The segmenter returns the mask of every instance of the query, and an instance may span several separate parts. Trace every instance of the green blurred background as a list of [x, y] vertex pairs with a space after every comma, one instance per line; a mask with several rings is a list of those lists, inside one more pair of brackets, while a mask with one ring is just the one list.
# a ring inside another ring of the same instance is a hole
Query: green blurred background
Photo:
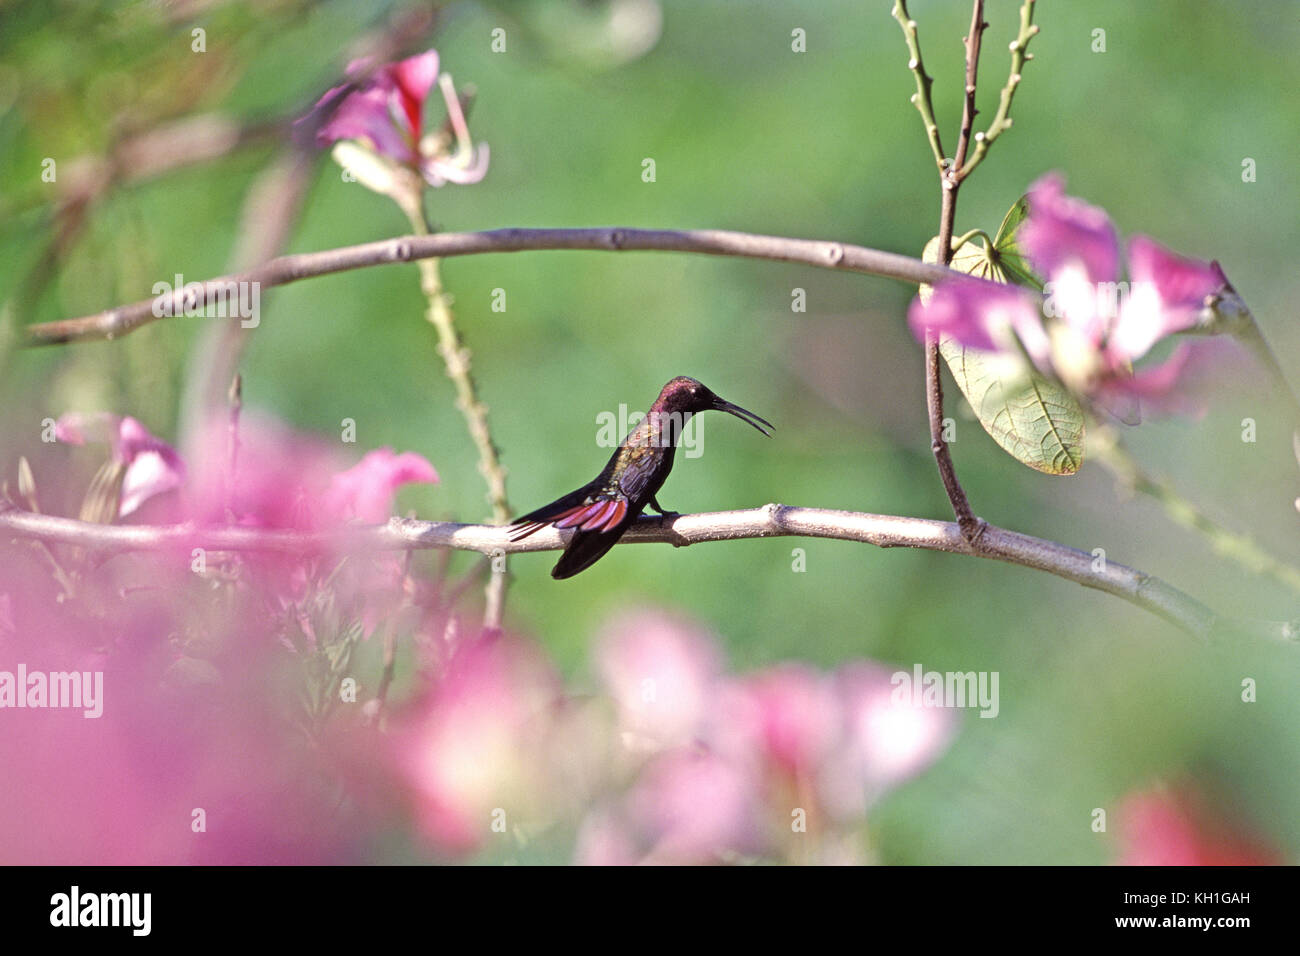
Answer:
[[[1189, 774], [1214, 782], [1222, 814], [1263, 832], [1292, 860], [1300, 846], [1300, 648], [1235, 643], [1206, 648], [1124, 602], [1039, 573], [969, 558], [780, 538], [691, 547], [625, 546], [572, 582], [550, 580], [551, 553], [512, 559], [507, 625], [536, 638], [579, 685], [589, 679], [586, 649], [610, 615], [626, 605], [663, 604], [689, 612], [716, 630], [737, 670], [798, 658], [828, 668], [856, 656], [936, 670], [999, 670], [1002, 712], [995, 721], [967, 717], [956, 745], [932, 771], [889, 798], [872, 820], [886, 862], [1108, 862], [1115, 836], [1092, 833], [1089, 812], [1157, 779]], [[795, 4], [685, 0], [637, 3], [607, 4], [558, 1], [440, 5], [430, 29], [402, 37], [402, 54], [437, 46], [444, 70], [478, 90], [470, 125], [493, 157], [483, 184], [437, 190], [429, 209], [444, 230], [542, 226], [710, 227], [843, 240], [916, 255], [938, 226], [937, 177], [915, 109], [905, 46], [887, 0]], [[597, 413], [646, 407], [666, 379], [688, 373], [779, 426], [772, 442], [719, 415], [706, 421], [706, 455], [680, 461], [660, 500], [681, 512], [784, 503], [946, 518], [949, 511], [927, 447], [920, 350], [904, 326], [911, 288], [888, 280], [779, 264], [654, 253], [539, 252], [449, 259], [443, 271], [507, 467], [512, 508], [525, 512], [591, 478], [609, 453], [594, 445]], [[15, 326], [79, 315], [149, 296], [153, 282], [211, 277], [234, 267], [245, 201], [284, 143], [262, 140], [222, 157], [108, 191], [42, 283], [60, 186], [40, 181], [41, 162], [102, 154], [122, 135], [202, 112], [250, 123], [300, 114], [341, 75], [361, 36], [381, 33], [413, 8], [396, 2], [128, 3], [0, 3], [0, 292]], [[1073, 193], [1107, 208], [1123, 233], [1144, 232], [1186, 254], [1220, 260], [1289, 368], [1300, 344], [1295, 314], [1300, 9], [1294, 2], [1044, 2], [1011, 129], [962, 191], [956, 230], [996, 228], [1008, 206], [1045, 170], [1062, 170]], [[474, 453], [425, 320], [415, 267], [379, 267], [268, 290], [242, 365], [245, 405], [329, 437], [354, 418], [360, 451], [387, 444], [427, 455], [443, 483], [404, 491], [398, 505], [428, 518], [482, 520], [488, 511]], [[1161, 576], [1229, 615], [1296, 618], [1296, 593], [1242, 569], [1090, 463], [1075, 478], [1046, 478], [1015, 463], [985, 436], [950, 385], [957, 468], [978, 513], [995, 523], [1090, 550]], [[1198, 421], [1152, 421], [1125, 433], [1139, 457], [1222, 521], [1297, 561], [1297, 471], [1283, 405], [1260, 388], [1261, 376]], [[41, 419], [72, 409], [127, 412], [177, 442], [187, 365], [209, 319], [158, 321], [119, 341], [12, 353], [0, 381], [0, 457], [6, 479], [38, 440]], [[324, 250], [406, 232], [395, 205], [350, 183], [323, 153], [284, 251]], [[944, 137], [954, 148], [968, 3], [913, 0]], [[1019, 3], [989, 0], [980, 103], [988, 120], [1006, 74]], [[1259, 681], [1258, 703], [1240, 703], [1244, 677]], [[807, 313], [791, 313], [792, 288], [807, 290]], [[1258, 442], [1241, 442], [1241, 419], [1257, 420]], [[791, 52], [793, 28], [807, 31], [807, 53]], [[191, 52], [193, 27], [206, 30], [206, 53]], [[507, 52], [490, 52], [495, 27], [506, 29]], [[807, 572], [792, 573], [793, 548], [806, 549]], [[1257, 182], [1242, 182], [1242, 159], [1256, 160]], [[495, 288], [507, 290], [507, 312], [490, 310]], [[657, 161], [657, 182], [640, 179], [645, 157]], [[1106, 53], [1092, 51], [1096, 28], [1105, 29]]]

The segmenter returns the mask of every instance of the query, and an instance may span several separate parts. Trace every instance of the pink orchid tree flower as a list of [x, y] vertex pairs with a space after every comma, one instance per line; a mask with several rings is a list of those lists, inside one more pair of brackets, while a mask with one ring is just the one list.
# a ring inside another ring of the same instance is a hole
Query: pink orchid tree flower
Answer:
[[182, 487], [186, 478], [186, 466], [173, 446], [152, 435], [136, 418], [105, 413], [90, 414], [68, 413], [56, 420], [54, 432], [57, 440], [78, 445], [94, 442], [109, 444], [113, 460], [125, 468], [120, 491], [117, 513], [122, 517], [132, 514], [151, 498]]
[[397, 490], [404, 485], [414, 483], [439, 483], [439, 475], [427, 459], [414, 452], [395, 453], [389, 446], [368, 453], [354, 466], [333, 476], [325, 500], [325, 506], [335, 519], [354, 520], [369, 524], [384, 523], [391, 516], [393, 503]]
[[941, 283], [925, 303], [918, 296], [909, 309], [909, 323], [919, 340], [930, 329], [974, 349], [1027, 357], [1041, 373], [1057, 378], [1072, 390], [1128, 419], [1139, 400], [1161, 411], [1202, 411], [1207, 373], [1231, 356], [1220, 341], [1183, 342], [1162, 362], [1134, 369], [1157, 343], [1173, 335], [1198, 330], [1204, 311], [1229, 285], [1219, 265], [1176, 255], [1145, 236], [1134, 236], [1128, 243], [1128, 280], [1121, 281], [1121, 249], [1116, 230], [1104, 211], [1065, 194], [1062, 178], [1051, 173], [1035, 182], [1028, 193], [1029, 213], [1017, 240], [1034, 270], [1045, 279], [1043, 304], [1023, 289], [972, 278]]
[[388, 521], [398, 489], [408, 484], [437, 484], [438, 473], [427, 459], [414, 452], [395, 453], [390, 446], [372, 450], [350, 468], [332, 443], [298, 432], [266, 416], [245, 413], [240, 421], [233, 474], [230, 470], [231, 443], [226, 424], [216, 419], [195, 445], [193, 476], [189, 486], [191, 516], [205, 524], [223, 524], [231, 521], [244, 526], [305, 531], [328, 530], [353, 522], [376, 524]]
[[[192, 447], [193, 468], [186, 490], [185, 516], [201, 525], [226, 525], [311, 532], [341, 529], [354, 522], [377, 524], [390, 519], [397, 492], [408, 483], [438, 483], [439, 477], [431, 462], [414, 452], [396, 453], [388, 447], [372, 450], [350, 468], [334, 443], [295, 430], [267, 416], [248, 411], [241, 416], [231, 469], [232, 444], [227, 423], [217, 418], [201, 430]], [[406, 577], [400, 554], [378, 552], [353, 556], [333, 575], [331, 587], [340, 607], [361, 624], [367, 637], [404, 602]], [[282, 612], [296, 615], [304, 635], [314, 640], [305, 606], [314, 591], [314, 583], [329, 577], [343, 555], [331, 549], [326, 553], [245, 555], [244, 562], [256, 568], [264, 589], [274, 595], [273, 604]]]
[[761, 791], [750, 769], [711, 752], [683, 748], [660, 755], [646, 768], [628, 798], [630, 820], [635, 821], [637, 836], [650, 849], [640, 862], [655, 864], [697, 864], [721, 862], [738, 855], [758, 854], [764, 846]]
[[[376, 153], [417, 173], [429, 184], [439, 188], [447, 183], [472, 184], [482, 180], [488, 168], [489, 154], [487, 144], [474, 144], [450, 75], [439, 73], [439, 58], [435, 49], [397, 62], [374, 67], [369, 60], [353, 61], [346, 70], [354, 82], [330, 89], [318, 102], [317, 109], [327, 108], [337, 100], [330, 117], [317, 133], [317, 142], [326, 145], [348, 140], [361, 140]], [[440, 130], [425, 130], [427, 100], [436, 83], [444, 100], [450, 137]]]

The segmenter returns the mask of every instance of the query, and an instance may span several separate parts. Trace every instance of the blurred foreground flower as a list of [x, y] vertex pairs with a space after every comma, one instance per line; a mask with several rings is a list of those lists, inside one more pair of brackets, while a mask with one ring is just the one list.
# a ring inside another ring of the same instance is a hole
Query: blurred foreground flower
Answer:
[[[148, 499], [180, 487], [186, 479], [186, 469], [179, 455], [172, 446], [150, 434], [139, 421], [132, 417], [102, 413], [90, 415], [67, 413], [56, 421], [54, 431], [57, 440], [77, 445], [89, 442], [106, 443], [110, 448], [110, 460], [99, 481], [111, 501], [100, 502], [102, 521], [127, 516], [137, 511]], [[93, 505], [92, 499], [88, 496], [87, 507]]]
[[438, 483], [439, 477], [431, 462], [414, 452], [396, 453], [388, 446], [370, 451], [349, 468], [334, 446], [317, 437], [298, 432], [268, 418], [245, 414], [240, 422], [234, 464], [231, 468], [232, 450], [224, 422], [215, 422], [194, 449], [195, 461], [188, 489], [188, 517], [206, 524], [236, 523], [245, 526], [309, 531], [334, 529], [353, 521], [377, 525], [389, 519], [397, 489], [410, 483]]
[[717, 647], [694, 626], [655, 610], [622, 617], [608, 630], [597, 653], [602, 675], [617, 704], [629, 785], [625, 793], [593, 808], [582, 826], [577, 853], [580, 863], [707, 863], [771, 857], [796, 862], [861, 862], [860, 830], [868, 807], [888, 790], [935, 760], [951, 738], [953, 719], [949, 711], [896, 702], [890, 668], [869, 662], [849, 663], [830, 676], [800, 664], [783, 664], [754, 674], [734, 676], [720, 673]]
[[397, 736], [398, 761], [413, 792], [420, 827], [441, 851], [454, 854], [476, 850], [494, 836], [508, 842], [520, 820], [531, 820], [546, 804], [543, 794], [546, 783], [545, 745], [552, 732], [561, 690], [557, 677], [536, 650], [510, 637], [469, 641], [456, 650], [426, 694], [412, 723]]
[[[343, 815], [333, 743], [339, 725], [361, 724], [361, 704], [349, 708], [352, 652], [380, 623], [397, 628], [407, 578], [399, 555], [328, 553], [207, 554], [201, 547], [118, 554], [108, 561], [87, 560], [82, 550], [0, 541], [0, 715], [0, 762], [10, 783], [0, 818], [0, 858], [10, 862], [103, 864], [340, 862], [358, 859], [366, 821]], [[113, 521], [169, 489], [172, 520], [320, 531], [387, 519], [400, 485], [438, 480], [433, 468], [422, 456], [378, 448], [347, 469], [327, 444], [253, 415], [243, 416], [235, 442], [225, 421], [196, 443], [192, 467], [131, 417], [66, 414], [54, 424], [55, 437], [70, 444], [105, 443], [111, 450], [86, 499], [113, 492], [101, 520]], [[41, 469], [55, 483], [70, 469]], [[49, 501], [70, 497], [54, 486]]]
[[1179, 257], [1148, 238], [1135, 235], [1128, 244], [1128, 281], [1120, 281], [1120, 243], [1106, 212], [1064, 194], [1063, 181], [1055, 174], [1038, 179], [1028, 193], [1029, 213], [1016, 239], [1036, 272], [1046, 278], [1043, 305], [1022, 288], [975, 279], [958, 279], [938, 285], [926, 301], [918, 296], [909, 309], [909, 324], [920, 341], [928, 329], [975, 349], [1028, 358], [1041, 373], [1058, 378], [1075, 393], [1089, 397], [1125, 420], [1134, 420], [1139, 401], [1159, 411], [1200, 412], [1205, 406], [1205, 392], [1217, 365], [1235, 356], [1233, 345], [1220, 341], [1183, 342], [1162, 362], [1137, 369], [1133, 366], [1158, 342], [1174, 334], [1198, 330], [1229, 283], [1217, 264]]
[[[335, 158], [374, 191], [392, 195], [411, 190], [401, 172], [415, 173], [431, 186], [440, 187], [447, 183], [472, 184], [481, 181], [487, 171], [489, 156], [487, 144], [473, 144], [459, 98], [448, 73], [440, 76], [438, 52], [431, 50], [401, 61], [376, 67], [366, 60], [354, 61], [346, 70], [354, 82], [330, 89], [318, 102], [317, 111], [333, 108], [332, 114], [316, 135], [321, 145], [336, 144]], [[442, 128], [425, 131], [427, 98], [436, 82], [446, 105], [446, 122]], [[365, 144], [365, 149], [347, 145], [350, 140]]]

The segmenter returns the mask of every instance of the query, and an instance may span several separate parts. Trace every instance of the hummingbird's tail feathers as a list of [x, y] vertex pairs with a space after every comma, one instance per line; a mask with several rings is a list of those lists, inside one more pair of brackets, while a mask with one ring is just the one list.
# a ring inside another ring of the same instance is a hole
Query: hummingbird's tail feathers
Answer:
[[628, 506], [626, 499], [620, 497], [609, 499], [598, 499], [589, 505], [578, 508], [552, 522], [557, 529], [577, 527], [582, 531], [611, 531], [621, 523], [627, 514]]
[[573, 576], [588, 568], [607, 553], [622, 536], [623, 527], [612, 531], [580, 531], [573, 536], [559, 560], [550, 572], [554, 579], [565, 579]]
[[612, 531], [622, 523], [628, 514], [628, 501], [623, 496], [609, 497], [597, 497], [588, 503], [585, 499], [589, 496], [584, 494], [576, 505], [570, 495], [515, 520], [511, 526], [510, 537], [512, 541], [522, 540], [549, 524], [559, 529], [578, 528], [582, 531]]
[[510, 526], [510, 540], [515, 541], [524, 539], [542, 528], [584, 507], [589, 493], [586, 486], [515, 519]]

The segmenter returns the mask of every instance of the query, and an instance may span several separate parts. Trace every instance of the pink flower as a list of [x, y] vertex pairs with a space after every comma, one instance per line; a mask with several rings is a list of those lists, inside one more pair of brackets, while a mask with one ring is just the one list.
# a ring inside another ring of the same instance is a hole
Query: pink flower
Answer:
[[735, 855], [756, 852], [761, 845], [761, 820], [758, 788], [747, 770], [713, 753], [682, 749], [661, 755], [648, 767], [629, 796], [629, 812], [636, 825], [640, 841], [650, 849], [643, 862], [662, 864], [692, 864], [718, 862]]
[[528, 646], [508, 638], [475, 641], [458, 649], [421, 706], [419, 715], [401, 736], [400, 766], [412, 792], [421, 829], [438, 848], [447, 853], [464, 854], [479, 848], [492, 838], [509, 839], [500, 832], [527, 818], [539, 801], [544, 782], [542, 760], [559, 694], [558, 682], [546, 662]]
[[1160, 364], [1135, 371], [1133, 367], [1161, 339], [1197, 328], [1203, 310], [1228, 283], [1217, 264], [1181, 257], [1145, 237], [1136, 235], [1129, 241], [1128, 282], [1120, 282], [1120, 246], [1114, 227], [1104, 211], [1064, 194], [1063, 181], [1054, 174], [1039, 179], [1029, 190], [1029, 214], [1017, 238], [1033, 269], [1046, 278], [1043, 306], [1025, 290], [974, 279], [959, 279], [939, 285], [925, 304], [918, 296], [908, 312], [914, 335], [923, 340], [927, 329], [949, 336], [968, 347], [1017, 355], [1023, 351], [1041, 372], [1058, 378], [1078, 393], [1088, 395], [1125, 416], [1123, 408], [1145, 398], [1160, 408], [1194, 409], [1201, 405], [1182, 372], [1201, 368], [1224, 356], [1221, 342], [1186, 343]]
[[844, 718], [833, 684], [828, 678], [801, 664], [785, 664], [767, 671], [734, 680], [722, 689], [710, 735], [721, 750], [734, 756], [751, 755], [782, 774], [807, 775], [815, 770], [840, 741]]
[[337, 448], [317, 437], [295, 431], [276, 420], [245, 410], [239, 422], [233, 472], [231, 468], [231, 445], [227, 423], [218, 416], [199, 432], [189, 451], [193, 465], [188, 497], [189, 510], [195, 520], [205, 524], [224, 524], [231, 520], [238, 524], [252, 527], [315, 530], [326, 510], [323, 503], [334, 475], [344, 469], [344, 462]]
[[607, 631], [597, 646], [596, 657], [601, 677], [618, 705], [620, 725], [632, 744], [658, 749], [690, 743], [699, 729], [720, 668], [719, 654], [711, 638], [688, 621], [653, 610], [621, 616]]
[[[299, 699], [301, 689], [275, 658], [270, 623], [256, 608], [239, 601], [213, 601], [210, 583], [191, 573], [187, 565], [131, 554], [112, 561], [117, 587], [99, 591], [91, 614], [80, 600], [60, 601], [58, 585], [26, 552], [0, 543], [0, 570], [21, 628], [0, 642], [0, 670], [12, 687], [25, 669], [29, 703], [34, 673], [76, 674], [80, 697], [61, 698], [46, 685], [45, 707], [0, 709], [0, 763], [6, 776], [0, 823], [0, 858], [11, 864], [151, 865], [325, 863], [355, 859], [356, 836], [366, 822], [340, 813], [337, 793], [321, 782], [329, 764], [286, 717], [287, 702]], [[176, 648], [201, 629], [206, 638], [185, 649], [205, 656], [187, 656]]]
[[55, 424], [55, 436], [60, 441], [81, 445], [89, 441], [104, 442], [110, 445], [113, 460], [125, 468], [119, 495], [118, 515], [124, 517], [136, 511], [149, 499], [180, 487], [185, 482], [186, 472], [184, 462], [172, 446], [150, 434], [137, 419], [104, 413], [90, 415], [71, 413], [61, 416]]
[[353, 519], [370, 524], [384, 523], [391, 515], [393, 500], [398, 488], [408, 483], [438, 483], [439, 477], [433, 466], [423, 457], [413, 452], [395, 454], [391, 448], [385, 447], [367, 453], [357, 465], [333, 476], [326, 498], [326, 508], [336, 518], [342, 520]]
[[203, 523], [224, 524], [230, 516], [238, 524], [257, 527], [320, 530], [338, 527], [350, 521], [381, 524], [390, 517], [395, 494], [406, 483], [437, 483], [438, 473], [425, 458], [413, 452], [395, 453], [387, 447], [370, 451], [357, 464], [346, 468], [338, 450], [319, 438], [294, 431], [273, 420], [245, 413], [239, 424], [233, 475], [230, 470], [231, 446], [225, 423], [216, 419], [192, 450], [196, 460], [189, 495], [192, 515]]
[[901, 701], [896, 698], [892, 669], [873, 662], [855, 662], [845, 666], [836, 675], [837, 690], [844, 705], [847, 724], [846, 745], [823, 782], [843, 798], [842, 807], [859, 812], [864, 794], [869, 802], [888, 790], [916, 775], [933, 763], [948, 746], [955, 732], [955, 719], [951, 710]]
[[[431, 50], [398, 62], [382, 65], [366, 76], [370, 63], [364, 60], [352, 62], [346, 71], [356, 82], [329, 90], [317, 104], [318, 109], [342, 97], [330, 118], [316, 135], [323, 145], [343, 140], [363, 140], [381, 155], [417, 171], [434, 187], [450, 182], [469, 185], [481, 181], [487, 170], [489, 155], [486, 143], [474, 148], [458, 98], [448, 75], [439, 76], [438, 52]], [[435, 83], [440, 86], [455, 141], [455, 149], [449, 152], [451, 144], [425, 130], [426, 101]]]
[[1282, 862], [1277, 851], [1244, 826], [1221, 813], [1214, 813], [1194, 786], [1181, 784], [1174, 788], [1158, 787], [1129, 794], [1122, 802], [1118, 811], [1118, 820], [1123, 848], [1118, 862], [1122, 865], [1145, 866], [1222, 866], [1277, 865]]
[[[239, 421], [233, 471], [228, 423], [218, 418], [200, 431], [190, 450], [195, 463], [187, 490], [185, 516], [201, 524], [328, 532], [353, 522], [382, 523], [390, 517], [396, 492], [403, 484], [438, 481], [436, 470], [424, 457], [412, 452], [396, 454], [388, 447], [372, 451], [349, 469], [334, 446], [317, 437], [297, 432], [271, 419], [246, 411]], [[398, 552], [354, 554], [339, 566], [343, 553], [249, 553], [241, 559], [265, 590], [278, 596], [279, 611], [298, 617], [298, 629], [312, 641], [311, 600], [318, 587], [328, 578], [334, 606], [351, 620], [360, 622], [366, 638], [405, 602], [404, 564]]]

